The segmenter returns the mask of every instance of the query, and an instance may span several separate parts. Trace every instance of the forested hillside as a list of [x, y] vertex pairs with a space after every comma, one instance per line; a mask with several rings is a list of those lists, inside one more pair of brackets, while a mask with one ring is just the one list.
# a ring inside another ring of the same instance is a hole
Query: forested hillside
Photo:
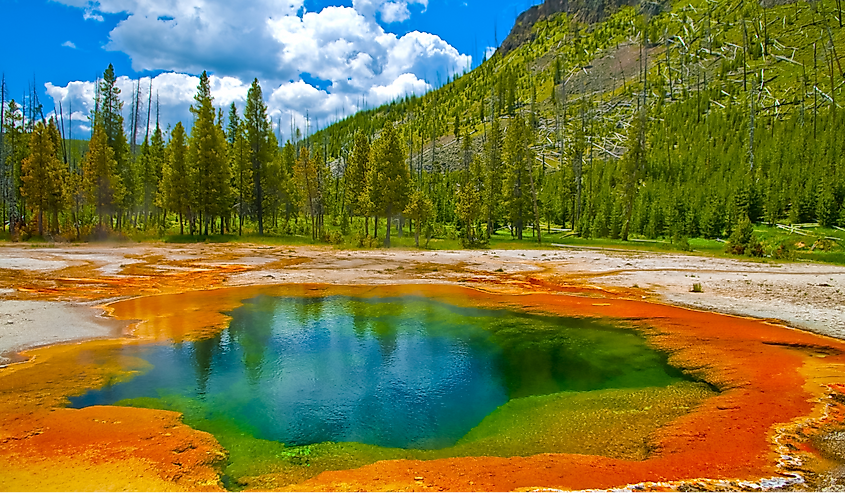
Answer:
[[835, 229], [845, 227], [845, 125], [842, 56], [845, 46], [841, 0], [753, 2], [737, 0], [689, 0], [685, 2], [566, 2], [550, 0], [522, 17], [502, 48], [481, 66], [424, 95], [413, 96], [357, 114], [295, 141], [279, 142], [268, 117], [259, 82], [253, 82], [245, 109], [215, 107], [205, 74], [197, 91], [192, 129], [177, 124], [168, 135], [160, 128], [146, 136], [128, 136], [121, 113], [123, 103], [111, 67], [100, 82], [90, 144], [70, 146], [61, 131], [63, 125], [3, 99], [0, 179], [3, 186], [3, 216], [15, 236], [42, 234], [75, 239], [116, 232], [308, 235], [314, 240], [363, 245], [390, 244], [391, 235], [413, 232], [416, 238], [459, 237], [466, 246], [483, 245], [500, 236], [541, 241], [544, 233], [568, 231], [585, 238], [647, 239], [664, 238], [685, 249], [689, 238], [728, 238], [730, 252], [786, 256], [792, 245], [761, 245], [755, 238], [752, 223], [776, 225], [819, 223], [820, 247], [842, 248]]
[[845, 39], [841, 26], [840, 1], [771, 4], [736, 1], [695, 1], [643, 8], [623, 7], [598, 25], [581, 23], [579, 15], [557, 14], [534, 23], [531, 40], [504, 56], [498, 53], [476, 70], [435, 92], [355, 116], [318, 134], [315, 139], [330, 143], [331, 155], [344, 157], [343, 145], [355, 131], [375, 132], [384, 121], [400, 121], [405, 129], [406, 150], [423, 179], [438, 210], [438, 221], [457, 221], [451, 203], [460, 199], [468, 163], [477, 156], [488, 179], [477, 182], [490, 201], [481, 206], [496, 225], [534, 222], [534, 212], [513, 207], [522, 191], [506, 182], [514, 164], [500, 158], [507, 145], [505, 135], [512, 122], [527, 121], [539, 221], [574, 228], [581, 236], [619, 238], [634, 234], [650, 238], [729, 237], [744, 219], [755, 222], [795, 224], [817, 222], [824, 227], [845, 226], [845, 161], [845, 123], [841, 109], [843, 78], [841, 55]]

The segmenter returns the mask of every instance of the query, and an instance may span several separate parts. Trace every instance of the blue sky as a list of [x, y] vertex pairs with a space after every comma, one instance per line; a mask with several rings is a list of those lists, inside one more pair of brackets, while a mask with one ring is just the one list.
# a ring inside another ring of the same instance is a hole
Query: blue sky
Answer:
[[170, 124], [191, 118], [188, 110], [196, 85], [196, 75], [206, 68], [212, 76], [212, 89], [218, 105], [241, 104], [253, 76], [259, 78], [271, 111], [275, 119], [301, 121], [307, 113], [319, 126], [339, 116], [409, 93], [423, 93], [452, 73], [463, 71], [471, 61], [476, 66], [487, 48], [504, 39], [518, 14], [539, 1], [531, 0], [253, 0], [246, 2], [223, 0], [0, 0], [5, 23], [0, 33], [0, 70], [5, 74], [10, 96], [19, 100], [34, 82], [45, 110], [52, 111], [55, 102], [61, 100], [65, 111], [73, 107], [75, 125], [83, 131], [95, 80], [109, 63], [114, 64], [126, 100], [135, 81], [140, 80], [144, 98], [150, 90], [161, 101], [162, 119]]

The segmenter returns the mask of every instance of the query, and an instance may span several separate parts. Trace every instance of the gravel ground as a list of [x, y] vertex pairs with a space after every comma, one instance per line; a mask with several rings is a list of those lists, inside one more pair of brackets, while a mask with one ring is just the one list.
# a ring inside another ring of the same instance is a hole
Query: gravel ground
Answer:
[[[368, 284], [405, 283], [457, 283], [491, 290], [540, 289], [530, 281], [544, 280], [544, 289], [555, 291], [555, 286], [605, 289], [622, 295], [717, 312], [780, 321], [790, 326], [845, 340], [845, 267], [805, 263], [770, 263], [672, 254], [566, 249], [554, 250], [490, 250], [456, 251], [393, 250], [346, 251], [325, 247], [284, 247], [224, 244], [167, 245], [157, 244], [76, 245], [35, 248], [0, 243], [0, 349], [0, 365], [9, 361], [9, 353], [46, 344], [112, 336], [116, 329], [93, 307], [113, 299], [215, 287], [289, 283]], [[88, 284], [70, 282], [84, 278], [87, 282], [102, 281], [104, 287], [93, 294]], [[694, 283], [701, 283], [703, 293], [690, 292]], [[135, 283], [130, 287], [116, 288], [121, 283]]]
[[102, 317], [103, 310], [87, 306], [61, 302], [4, 300], [0, 304], [0, 366], [6, 365], [19, 359], [15, 352], [34, 347], [78, 340], [86, 340], [111, 337], [118, 335], [126, 324]]

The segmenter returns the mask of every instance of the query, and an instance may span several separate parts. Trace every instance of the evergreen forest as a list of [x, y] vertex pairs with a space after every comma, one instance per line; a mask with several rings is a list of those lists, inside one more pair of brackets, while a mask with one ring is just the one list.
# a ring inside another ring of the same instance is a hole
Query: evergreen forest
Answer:
[[[192, 108], [193, 123], [164, 129], [154, 122], [152, 99], [143, 110], [138, 94], [121, 94], [111, 65], [99, 79], [89, 140], [70, 139], [61, 116], [47, 114], [36, 100], [14, 101], [3, 90], [0, 132], [0, 178], [3, 228], [7, 239], [73, 241], [122, 237], [137, 238], [277, 237], [357, 247], [391, 246], [391, 242], [426, 247], [446, 238], [467, 247], [485, 247], [503, 238], [526, 244], [589, 240], [662, 245], [686, 251], [705, 243], [729, 254], [794, 258], [802, 249], [832, 252], [832, 259], [845, 260], [845, 84], [842, 0], [701, 0], [614, 3], [585, 0], [565, 11], [543, 15], [531, 22], [517, 22], [509, 40], [476, 69], [452, 77], [437, 89], [355, 114], [318, 130], [292, 129], [293, 138], [282, 143], [269, 117], [259, 80], [253, 82], [243, 108], [215, 106], [206, 72], [201, 76]], [[124, 121], [124, 106], [129, 105], [132, 121]]]

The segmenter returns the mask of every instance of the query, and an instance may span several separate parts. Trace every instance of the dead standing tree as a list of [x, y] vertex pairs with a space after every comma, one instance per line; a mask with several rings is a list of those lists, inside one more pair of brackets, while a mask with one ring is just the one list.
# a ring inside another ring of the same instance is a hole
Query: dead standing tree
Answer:
[[640, 69], [641, 97], [637, 98], [637, 105], [638, 109], [632, 126], [629, 130], [628, 149], [624, 157], [625, 183], [624, 199], [625, 217], [621, 234], [622, 240], [627, 242], [632, 218], [634, 204], [639, 186], [639, 181], [644, 177], [647, 166], [647, 144], [646, 140], [648, 121], [648, 37], [650, 18], [649, 13], [644, 11], [643, 15], [640, 36]]

